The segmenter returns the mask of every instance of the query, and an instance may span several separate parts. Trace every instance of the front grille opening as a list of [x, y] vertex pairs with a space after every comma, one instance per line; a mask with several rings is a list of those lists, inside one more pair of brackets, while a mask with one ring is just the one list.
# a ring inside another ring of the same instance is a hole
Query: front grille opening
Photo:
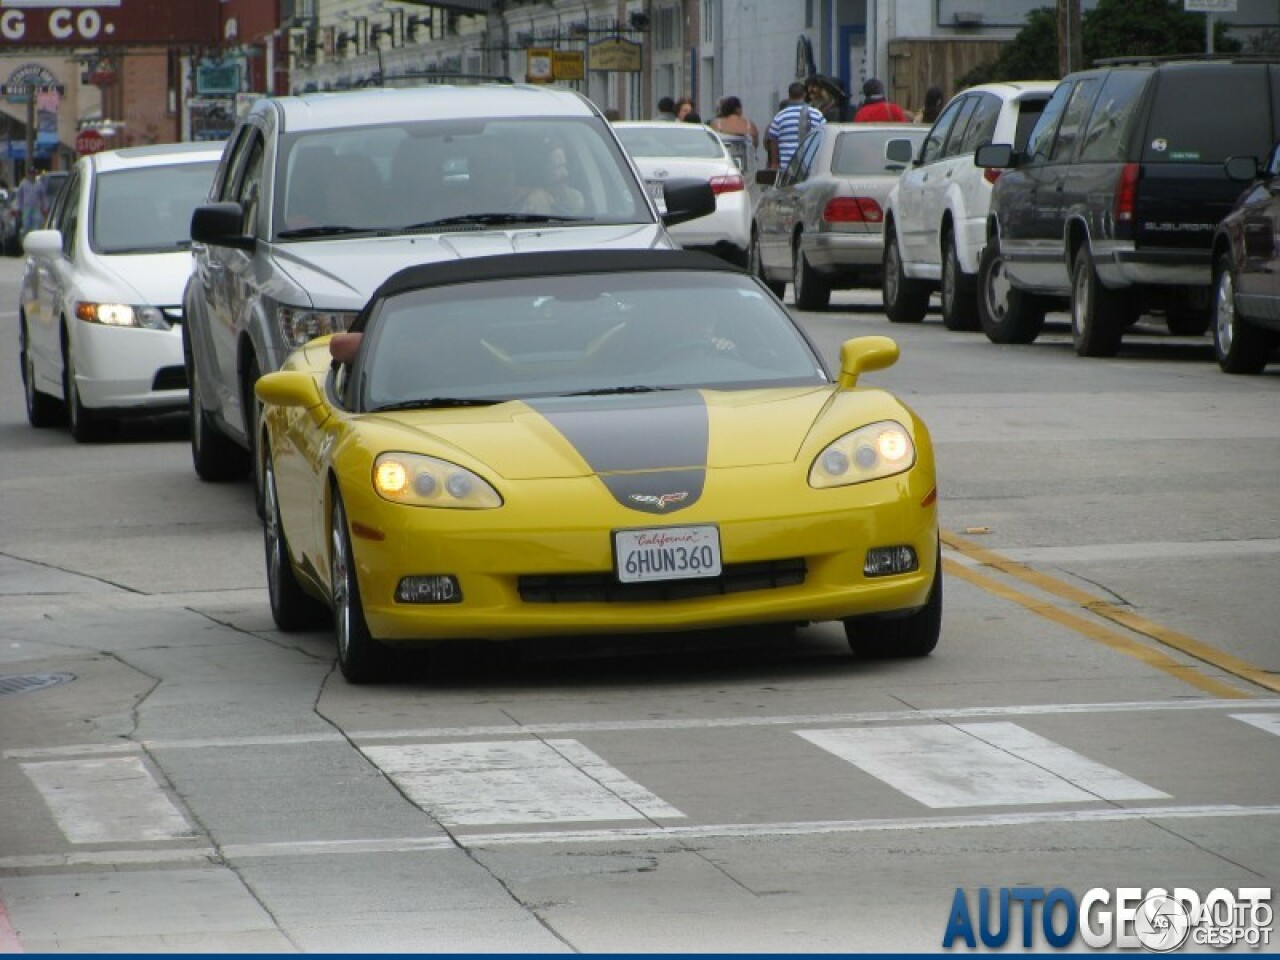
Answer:
[[518, 578], [518, 591], [524, 603], [646, 602], [679, 600], [778, 588], [803, 584], [807, 573], [805, 561], [800, 557], [779, 560], [725, 565], [720, 577], [646, 583], [620, 583], [610, 574], [567, 574], [522, 576]]
[[164, 367], [158, 370], [153, 380], [152, 389], [157, 391], [164, 390], [188, 389], [188, 384], [185, 369], [181, 364], [176, 366]]
[[75, 676], [71, 674], [61, 673], [47, 673], [45, 674], [17, 675], [0, 675], [0, 696], [4, 696], [35, 691], [74, 680]]

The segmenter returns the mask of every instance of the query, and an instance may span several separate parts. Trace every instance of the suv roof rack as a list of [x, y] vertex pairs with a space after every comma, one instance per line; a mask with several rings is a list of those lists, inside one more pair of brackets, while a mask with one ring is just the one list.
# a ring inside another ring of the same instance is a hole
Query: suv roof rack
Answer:
[[1256, 54], [1234, 53], [1217, 54], [1197, 53], [1179, 54], [1135, 56], [1101, 58], [1093, 61], [1094, 66], [1104, 66], [1154, 64], [1182, 62], [1232, 62], [1255, 63], [1280, 63], [1280, 54]]

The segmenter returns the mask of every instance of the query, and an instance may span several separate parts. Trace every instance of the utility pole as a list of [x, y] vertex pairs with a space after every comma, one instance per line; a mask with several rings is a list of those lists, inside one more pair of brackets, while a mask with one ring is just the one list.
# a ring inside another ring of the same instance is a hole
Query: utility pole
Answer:
[[29, 82], [26, 86], [26, 166], [23, 171], [34, 169], [35, 159], [37, 113], [36, 108], [36, 85]]
[[1059, 77], [1064, 76], [1073, 71], [1083, 69], [1082, 20], [1080, 0], [1057, 0], [1058, 27]]

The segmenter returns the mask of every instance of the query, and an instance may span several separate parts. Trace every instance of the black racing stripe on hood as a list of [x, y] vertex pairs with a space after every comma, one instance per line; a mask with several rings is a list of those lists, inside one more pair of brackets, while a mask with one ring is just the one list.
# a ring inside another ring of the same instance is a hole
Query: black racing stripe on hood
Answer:
[[525, 401], [571, 443], [622, 506], [646, 512], [667, 514], [694, 504], [702, 494], [709, 441], [708, 414], [704, 398], [698, 391], [685, 390], [652, 394], [542, 398]]

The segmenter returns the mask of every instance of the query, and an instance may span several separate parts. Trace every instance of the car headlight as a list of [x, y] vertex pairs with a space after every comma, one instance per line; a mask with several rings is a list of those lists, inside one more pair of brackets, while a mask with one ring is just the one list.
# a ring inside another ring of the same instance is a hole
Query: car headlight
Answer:
[[895, 475], [910, 469], [915, 464], [915, 447], [909, 433], [901, 424], [891, 421], [882, 421], [868, 425], [841, 437], [826, 447], [813, 462], [809, 474], [809, 482], [812, 487], [823, 488], [860, 483]]
[[347, 331], [357, 314], [353, 311], [330, 311], [281, 306], [278, 311], [278, 317], [285, 342], [292, 348], [300, 347], [316, 337]]
[[158, 330], [168, 330], [172, 326], [161, 311], [154, 306], [84, 301], [79, 301], [74, 305], [77, 318], [85, 322], [112, 326], [144, 328]]
[[376, 458], [373, 470], [373, 486], [378, 495], [389, 501], [408, 505], [468, 509], [492, 509], [502, 505], [502, 498], [490, 484], [473, 472], [450, 462], [422, 455], [395, 452], [382, 454]]

